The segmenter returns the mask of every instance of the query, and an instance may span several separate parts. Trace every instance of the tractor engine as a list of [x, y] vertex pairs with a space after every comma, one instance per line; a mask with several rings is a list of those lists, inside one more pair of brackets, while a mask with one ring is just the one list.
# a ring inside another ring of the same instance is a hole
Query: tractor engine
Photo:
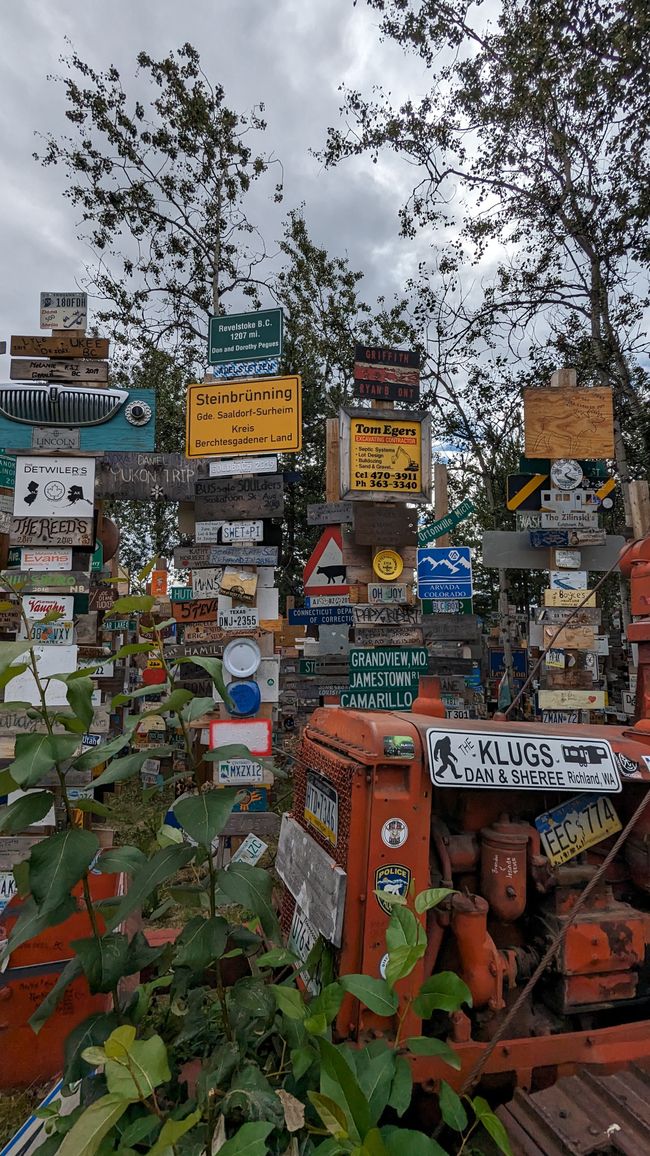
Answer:
[[[645, 719], [628, 728], [559, 726], [491, 721], [444, 720], [441, 712], [418, 713], [365, 713], [326, 707], [315, 712], [304, 733], [297, 770], [294, 813], [284, 820], [277, 865], [286, 888], [282, 914], [289, 945], [304, 959], [320, 934], [331, 943], [338, 972], [382, 976], [387, 962], [385, 935], [392, 895], [414, 894], [430, 887], [448, 887], [454, 892], [426, 914], [427, 948], [419, 966], [396, 986], [405, 1016], [401, 1035], [441, 1035], [458, 1045], [465, 1073], [490, 1040], [598, 872], [600, 876], [490, 1060], [487, 1071], [516, 1072], [525, 1085], [538, 1067], [567, 1071], [578, 1063], [650, 1056], [650, 805], [603, 872], [605, 858], [648, 790], [650, 779], [650, 722]], [[410, 1010], [410, 999], [429, 976], [440, 971], [456, 971], [472, 993], [472, 1008], [422, 1021]], [[362, 1040], [394, 1029], [348, 996], [336, 1022], [338, 1037]], [[428, 1058], [420, 1077], [450, 1074]], [[296, 864], [296, 828], [303, 844], [304, 864]], [[284, 866], [290, 844], [293, 865]]]

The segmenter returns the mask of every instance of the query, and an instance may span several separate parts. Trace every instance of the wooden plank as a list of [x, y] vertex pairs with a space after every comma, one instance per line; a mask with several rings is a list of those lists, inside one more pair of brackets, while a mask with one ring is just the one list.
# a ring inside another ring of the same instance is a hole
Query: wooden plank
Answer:
[[309, 920], [325, 938], [340, 947], [341, 941], [347, 877], [344, 871], [290, 815], [284, 814], [282, 818], [275, 868], [280, 877]]
[[613, 430], [613, 408], [612, 391], [609, 387], [575, 388], [562, 386], [552, 389], [526, 388], [524, 393], [525, 456], [531, 458], [541, 457], [558, 458], [579, 456], [583, 458], [613, 458], [615, 454]]
[[340, 500], [340, 451], [339, 422], [337, 418], [327, 418], [326, 423], [326, 473], [325, 482], [327, 503], [334, 503]]
[[584, 602], [586, 607], [596, 607], [596, 595], [586, 590], [579, 590], [575, 591], [548, 589], [544, 591], [544, 605], [551, 607], [578, 607]]
[[562, 624], [571, 616], [571, 626], [586, 625], [599, 625], [602, 618], [602, 612], [600, 608], [586, 607], [574, 612], [569, 608], [545, 607], [535, 611], [537, 623], [550, 624]]
[[206, 544], [183, 546], [174, 548], [174, 566], [181, 570], [226, 565], [276, 566], [278, 558], [278, 546], [231, 545], [225, 546]]
[[97, 360], [52, 361], [39, 359], [19, 359], [10, 361], [10, 379], [28, 381], [53, 381], [74, 382], [79, 381], [87, 384], [92, 382], [104, 384], [108, 382], [108, 363]]
[[538, 693], [539, 709], [567, 709], [602, 710], [606, 705], [606, 695], [604, 691], [594, 690], [570, 689], [541, 690]]
[[12, 336], [10, 346], [11, 356], [24, 357], [82, 358], [106, 360], [109, 355], [109, 339], [86, 337], [78, 333], [59, 333], [49, 336]]
[[383, 544], [397, 547], [417, 545], [417, 510], [395, 504], [373, 505], [366, 503], [357, 503], [354, 509], [354, 539], [357, 545], [379, 546]]
[[423, 615], [422, 623], [425, 641], [442, 640], [457, 640], [461, 642], [479, 641], [481, 634], [481, 625], [477, 615], [450, 614], [448, 615]]
[[99, 583], [90, 587], [89, 594], [89, 611], [110, 611], [118, 596], [115, 586], [105, 583]]
[[207, 622], [217, 622], [219, 610], [217, 597], [206, 599], [193, 600], [188, 602], [173, 602], [172, 607], [172, 614], [176, 621], [180, 623]]
[[398, 626], [402, 624], [414, 626], [420, 625], [422, 618], [420, 609], [414, 606], [404, 605], [374, 605], [366, 604], [352, 604], [353, 623], [356, 629], [377, 626]]
[[47, 518], [23, 516], [23, 517], [12, 518], [9, 531], [9, 542], [11, 546], [36, 545], [61, 546], [94, 546], [95, 538], [93, 518]]
[[195, 510], [197, 520], [205, 520], [213, 518], [252, 518], [260, 516], [269, 517], [281, 516], [284, 511], [284, 481], [281, 474], [242, 477], [198, 479], [195, 486]]
[[[409, 627], [402, 625], [400, 626], [375, 626], [363, 628], [355, 637], [355, 646], [364, 647], [413, 645], [423, 645], [423, 630], [419, 627]], [[471, 663], [468, 663], [468, 668], [471, 668]]]
[[[482, 541], [483, 553], [483, 565], [489, 568], [509, 568], [537, 570], [548, 569], [548, 556], [537, 545], [537, 535], [549, 533], [545, 530], [528, 532], [490, 531], [484, 532]], [[626, 540], [620, 535], [607, 535], [603, 544], [582, 544], [582, 561], [584, 569], [595, 572], [605, 572], [614, 565]], [[567, 535], [567, 541], [553, 541], [545, 544], [549, 546], [578, 545], [572, 538], [572, 531], [551, 530], [553, 534], [559, 533]], [[532, 545], [529, 538], [533, 532], [536, 537], [536, 544]], [[553, 516], [542, 514], [541, 518]]]
[[96, 465], [95, 492], [97, 497], [124, 500], [138, 500], [165, 499], [171, 501], [194, 501], [194, 485], [198, 479], [198, 471], [196, 463], [190, 461], [181, 454], [111, 453], [98, 460]]
[[628, 490], [633, 532], [634, 537], [639, 539], [650, 535], [650, 489], [648, 481], [644, 479], [629, 481]]
[[274, 812], [246, 812], [244, 813], [231, 813], [222, 832], [220, 837], [244, 837], [251, 832], [258, 836], [276, 838], [280, 830], [281, 818]]
[[353, 503], [349, 501], [332, 501], [324, 503], [311, 504], [307, 506], [307, 525], [335, 525], [353, 522]]
[[572, 624], [562, 629], [555, 639], [558, 629], [557, 625], [544, 625], [543, 630], [543, 641], [545, 649], [550, 646], [561, 649], [571, 649], [583, 651], [593, 651], [596, 645], [594, 629], [589, 626]]

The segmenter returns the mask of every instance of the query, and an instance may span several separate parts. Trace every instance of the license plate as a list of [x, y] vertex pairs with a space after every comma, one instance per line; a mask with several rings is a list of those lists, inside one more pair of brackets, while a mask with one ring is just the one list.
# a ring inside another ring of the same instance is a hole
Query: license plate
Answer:
[[[296, 906], [288, 938], [287, 947], [292, 951], [305, 963], [319, 936], [318, 931], [305, 915], [300, 908]], [[299, 972], [300, 978], [309, 992], [315, 995], [319, 993], [321, 985], [315, 977], [310, 976], [308, 972], [304, 970]]]
[[306, 797], [304, 811], [304, 817], [307, 823], [313, 827], [333, 846], [337, 846], [338, 830], [338, 792], [321, 776], [310, 771], [307, 776]]
[[608, 796], [588, 794], [581, 794], [536, 818], [535, 825], [540, 833], [543, 850], [552, 864], [558, 865], [565, 863], [580, 853], [620, 830], [622, 825]]

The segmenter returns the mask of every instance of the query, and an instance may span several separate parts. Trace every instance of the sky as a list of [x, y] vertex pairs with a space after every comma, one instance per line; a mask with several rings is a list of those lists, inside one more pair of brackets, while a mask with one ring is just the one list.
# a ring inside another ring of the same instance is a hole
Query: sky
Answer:
[[[397, 100], [415, 94], [424, 81], [413, 58], [406, 58], [394, 44], [380, 44], [376, 14], [358, 0], [294, 0], [138, 0], [19, 0], [11, 5], [5, 0], [0, 23], [0, 142], [2, 162], [0, 189], [0, 243], [5, 275], [0, 280], [0, 339], [37, 332], [40, 291], [67, 291], [76, 286], [91, 252], [77, 237], [75, 208], [64, 198], [64, 172], [58, 168], [42, 168], [31, 156], [39, 147], [38, 133], [66, 131], [64, 89], [50, 77], [65, 71], [59, 57], [68, 52], [67, 37], [83, 60], [102, 71], [114, 63], [130, 92], [135, 90], [136, 55], [144, 49], [157, 59], [187, 41], [199, 49], [207, 76], [225, 87], [227, 102], [242, 112], [263, 101], [268, 127], [263, 146], [281, 159], [284, 169], [285, 202], [279, 208], [272, 203], [272, 180], [255, 203], [255, 219], [270, 246], [280, 234], [283, 215], [302, 203], [313, 239], [334, 255], [347, 255], [353, 268], [363, 270], [368, 280], [361, 293], [368, 299], [399, 291], [423, 254], [424, 239], [409, 242], [398, 237], [397, 212], [413, 175], [391, 156], [374, 165], [368, 158], [356, 158], [326, 172], [309, 150], [323, 146], [328, 125], [338, 124], [342, 82], [369, 94], [372, 84], [383, 84]], [[7, 379], [8, 358], [0, 362]]]

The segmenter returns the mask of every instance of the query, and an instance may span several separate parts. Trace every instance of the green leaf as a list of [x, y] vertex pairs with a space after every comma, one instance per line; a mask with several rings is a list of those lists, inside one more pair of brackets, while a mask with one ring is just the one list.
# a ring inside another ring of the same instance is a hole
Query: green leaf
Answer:
[[64, 1137], [58, 1151], [58, 1156], [95, 1156], [103, 1139], [122, 1116], [128, 1107], [128, 1101], [119, 1096], [109, 1094], [101, 1097], [92, 1103], [75, 1122], [71, 1129]]
[[73, 809], [86, 813], [90, 813], [105, 817], [111, 814], [109, 807], [93, 798], [80, 798], [73, 800], [72, 805]]
[[8, 768], [0, 769], [0, 795], [7, 795], [11, 792], [16, 789], [18, 785], [13, 778]]
[[89, 1065], [82, 1059], [81, 1053], [89, 1047], [102, 1045], [107, 1037], [119, 1024], [119, 1018], [115, 1012], [109, 1013], [96, 1013], [88, 1017], [70, 1031], [65, 1040], [65, 1053], [63, 1073], [64, 1084], [70, 1084], [88, 1075], [91, 1069]]
[[147, 1114], [138, 1117], [123, 1130], [121, 1137], [120, 1151], [124, 1148], [129, 1148], [136, 1144], [143, 1142], [157, 1132], [160, 1126], [160, 1120], [156, 1115]]
[[90, 727], [93, 717], [92, 695], [95, 688], [91, 678], [87, 676], [81, 676], [68, 683], [66, 693], [67, 702], [86, 731]]
[[284, 1110], [274, 1088], [255, 1062], [246, 1064], [231, 1080], [230, 1089], [222, 1101], [221, 1108], [225, 1117], [234, 1117], [239, 1121], [242, 1117], [250, 1121], [256, 1120], [271, 1121], [278, 1127], [284, 1126]]
[[187, 723], [192, 722], [203, 715], [210, 713], [214, 710], [215, 704], [213, 698], [203, 697], [196, 697], [183, 708], [181, 713], [183, 720]]
[[144, 762], [149, 758], [162, 758], [171, 753], [171, 749], [168, 745], [159, 747], [147, 748], [137, 751], [122, 758], [112, 760], [106, 770], [93, 780], [93, 786], [101, 786], [130, 779], [139, 773]]
[[296, 988], [283, 985], [270, 985], [270, 989], [274, 996], [278, 1009], [290, 1019], [300, 1021], [304, 1020], [307, 1014], [307, 1009], [301, 992]]
[[32, 847], [29, 862], [29, 877], [31, 893], [40, 911], [47, 912], [55, 910], [68, 896], [71, 890], [87, 870], [99, 847], [97, 836], [91, 832], [76, 828], [58, 832]]
[[201, 1110], [197, 1109], [181, 1120], [169, 1119], [164, 1123], [157, 1141], [149, 1151], [149, 1156], [165, 1156], [169, 1151], [173, 1152], [175, 1143], [201, 1120], [202, 1114]]
[[337, 981], [327, 985], [316, 998], [312, 999], [308, 1006], [309, 1017], [323, 1015], [327, 1024], [333, 1021], [340, 1009], [344, 996], [344, 989]]
[[124, 748], [128, 746], [130, 735], [136, 725], [136, 721], [132, 721], [128, 725], [125, 732], [113, 739], [87, 751], [75, 759], [74, 766], [80, 770], [91, 770], [110, 759]]
[[42, 819], [48, 814], [53, 802], [53, 794], [49, 791], [29, 791], [8, 806], [0, 807], [0, 831], [11, 833], [19, 832]]
[[323, 1090], [323, 1076], [328, 1078], [331, 1086], [337, 1090], [337, 1102], [345, 1107], [349, 1128], [353, 1138], [360, 1141], [364, 1139], [371, 1127], [370, 1110], [367, 1100], [346, 1060], [339, 1050], [322, 1037], [317, 1037], [317, 1043], [321, 1058], [321, 1090]]
[[381, 1129], [382, 1138], [390, 1156], [403, 1156], [406, 1151], [410, 1156], [448, 1156], [447, 1152], [432, 1138], [419, 1131], [401, 1128], [396, 1126], [386, 1126]]
[[143, 852], [138, 847], [125, 845], [104, 850], [98, 860], [95, 869], [103, 874], [107, 874], [124, 872], [131, 875], [140, 870], [147, 860]]
[[106, 1041], [105, 1049], [107, 1056], [104, 1072], [109, 1092], [130, 1101], [141, 1100], [151, 1095], [155, 1088], [171, 1079], [166, 1047], [161, 1037], [154, 1035], [145, 1040], [129, 1040], [118, 1035], [124, 1029], [116, 1029]]
[[217, 875], [217, 883], [220, 890], [236, 903], [240, 904], [257, 916], [267, 937], [276, 941], [281, 939], [279, 923], [272, 904], [273, 881], [271, 875], [267, 871], [239, 862], [232, 862], [226, 870], [219, 871]]
[[8, 642], [0, 642], [0, 674], [4, 674], [15, 660], [29, 650], [32, 644], [28, 639], [24, 641]]
[[103, 616], [107, 619], [114, 617], [120, 617], [126, 614], [139, 611], [146, 613], [151, 611], [156, 601], [154, 597], [147, 595], [128, 595], [119, 598], [114, 602], [110, 611]]
[[237, 788], [203, 790], [198, 794], [179, 800], [173, 807], [175, 816], [186, 833], [200, 845], [210, 849], [213, 841], [223, 829], [232, 811], [238, 792]]
[[310, 1101], [315, 1108], [324, 1126], [331, 1135], [338, 1139], [348, 1139], [348, 1123], [345, 1113], [333, 1099], [320, 1093], [309, 1090], [307, 1094]]
[[144, 901], [154, 890], [184, 867], [193, 858], [194, 852], [192, 848], [185, 845], [176, 845], [163, 848], [155, 853], [137, 873], [126, 895], [122, 898], [109, 922], [109, 929], [116, 927], [134, 911], [140, 907]]
[[450, 1066], [459, 1071], [462, 1063], [457, 1052], [444, 1041], [431, 1037], [410, 1037], [405, 1042], [405, 1046], [415, 1055], [434, 1056], [439, 1057]]
[[442, 1117], [446, 1125], [455, 1131], [462, 1133], [468, 1126], [468, 1117], [459, 1095], [452, 1089], [446, 1081], [442, 1080], [440, 1084], [439, 1095], [439, 1105]]
[[208, 967], [223, 955], [228, 937], [228, 922], [220, 917], [211, 917], [206, 919], [199, 915], [188, 921], [176, 942], [176, 951], [174, 957], [174, 967], [187, 967], [194, 971], [201, 971]]
[[415, 899], [415, 908], [417, 913], [421, 914], [439, 905], [448, 895], [456, 893], [453, 889], [443, 887], [426, 889], [418, 894]]
[[128, 974], [127, 963], [129, 944], [128, 937], [120, 933], [108, 933], [100, 937], [91, 936], [84, 939], [72, 941], [71, 946], [80, 959], [91, 993], [110, 993], [116, 986], [121, 978]]
[[411, 973], [417, 964], [424, 955], [427, 948], [423, 943], [415, 946], [402, 945], [390, 951], [385, 974], [386, 981], [391, 987]]
[[73, 756], [79, 744], [78, 736], [71, 735], [54, 735], [34, 733], [16, 736], [14, 760], [8, 768], [14, 781], [21, 787], [30, 787], [38, 784], [45, 774], [52, 770], [58, 762], [62, 763]]
[[425, 930], [420, 922], [409, 908], [402, 906], [392, 907], [390, 919], [386, 931], [386, 941], [389, 952], [398, 947], [422, 945], [426, 947], [427, 939]]
[[219, 694], [225, 701], [229, 701], [229, 697], [227, 688], [224, 684], [222, 670], [222, 660], [215, 657], [208, 657], [196, 655], [192, 655], [191, 659], [193, 663], [203, 668], [210, 676]]
[[395, 1070], [389, 1096], [388, 1103], [401, 1118], [410, 1105], [412, 1096], [413, 1082], [411, 1067], [407, 1060], [401, 1056], [396, 1056]]
[[492, 1110], [487, 1101], [479, 1096], [475, 1096], [471, 1102], [473, 1110], [477, 1118], [489, 1134], [501, 1152], [508, 1156], [513, 1156], [509, 1138], [505, 1127], [500, 1119]]
[[275, 1125], [267, 1122], [261, 1121], [257, 1122], [247, 1122], [240, 1126], [234, 1136], [223, 1144], [219, 1150], [219, 1156], [264, 1156], [268, 1149], [266, 1140]]
[[440, 1010], [451, 1012], [459, 1010], [462, 1004], [467, 1003], [471, 1008], [472, 1004], [471, 992], [465, 983], [454, 972], [442, 972], [432, 976], [421, 986], [419, 994], [413, 1002], [413, 1010], [424, 1019], [429, 1018], [434, 1010]]
[[256, 962], [260, 968], [267, 967], [279, 967], [291, 965], [299, 960], [299, 957], [292, 952], [285, 948], [275, 948], [257, 957]]
[[53, 1013], [65, 991], [76, 978], [82, 974], [82, 967], [81, 962], [76, 956], [68, 961], [56, 982], [30, 1018], [28, 1022], [34, 1033], [38, 1034], [40, 1029]]
[[8, 943], [0, 951], [0, 962], [4, 963], [7, 957], [20, 946], [36, 936], [46, 929], [63, 922], [77, 911], [76, 901], [71, 895], [67, 895], [61, 906], [53, 911], [41, 912], [31, 897], [23, 903], [21, 912], [9, 935]]
[[291, 1050], [290, 1057], [294, 1079], [299, 1080], [306, 1074], [318, 1058], [317, 1052], [311, 1046], [302, 1046]]
[[138, 654], [149, 653], [157, 648], [155, 641], [140, 643], [131, 643], [123, 645], [115, 654], [115, 659], [120, 659]]
[[136, 578], [137, 582], [142, 583], [146, 582], [150, 575], [156, 567], [157, 558], [153, 557], [138, 573]]
[[170, 695], [154, 707], [146, 711], [141, 717], [145, 718], [153, 717], [165, 713], [180, 713], [183, 709], [194, 697], [191, 691], [182, 688], [178, 688], [171, 691]]
[[339, 981], [344, 990], [349, 992], [357, 998], [372, 1011], [381, 1016], [391, 1016], [396, 1012], [398, 1005], [398, 998], [396, 994], [383, 979], [379, 979], [359, 974], [353, 974], [340, 977]]
[[367, 1099], [371, 1116], [371, 1122], [376, 1125], [385, 1109], [389, 1100], [395, 1071], [395, 1062], [396, 1056], [393, 1049], [387, 1047], [381, 1053], [359, 1064], [358, 1073], [358, 1078], [360, 1086]]

